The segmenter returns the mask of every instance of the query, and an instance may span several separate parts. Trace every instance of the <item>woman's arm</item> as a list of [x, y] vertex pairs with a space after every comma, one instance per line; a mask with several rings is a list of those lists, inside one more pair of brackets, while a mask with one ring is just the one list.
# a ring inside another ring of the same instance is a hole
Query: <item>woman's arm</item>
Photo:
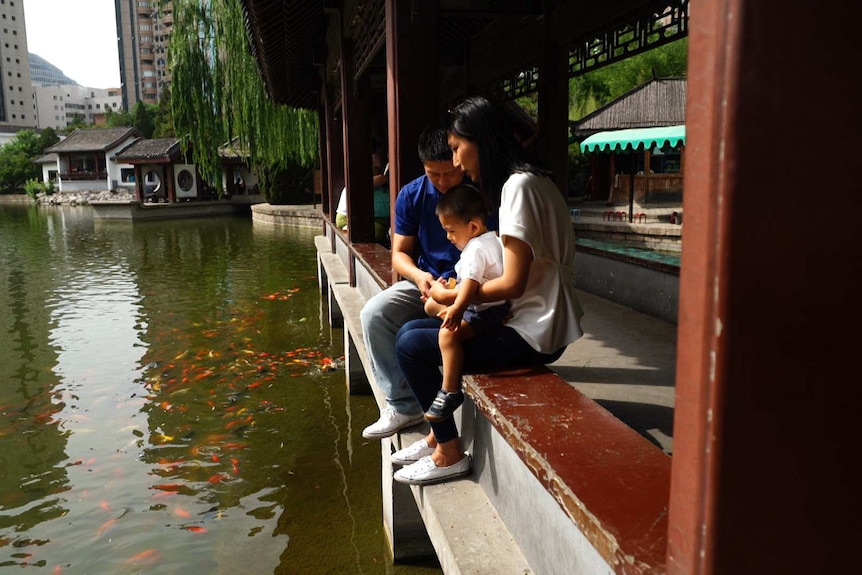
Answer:
[[503, 236], [503, 273], [500, 277], [490, 280], [479, 286], [473, 301], [480, 303], [484, 303], [496, 301], [517, 299], [524, 294], [529, 277], [530, 267], [533, 260], [532, 248], [525, 241], [509, 236]]

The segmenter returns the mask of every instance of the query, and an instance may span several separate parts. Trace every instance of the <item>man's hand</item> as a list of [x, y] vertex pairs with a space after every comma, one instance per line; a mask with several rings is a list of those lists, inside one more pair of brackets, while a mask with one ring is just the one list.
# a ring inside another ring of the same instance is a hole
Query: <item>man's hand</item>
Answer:
[[425, 272], [420, 272], [414, 280], [421, 293], [421, 301], [424, 301], [431, 297], [431, 292], [432, 286], [437, 285], [431, 273]]

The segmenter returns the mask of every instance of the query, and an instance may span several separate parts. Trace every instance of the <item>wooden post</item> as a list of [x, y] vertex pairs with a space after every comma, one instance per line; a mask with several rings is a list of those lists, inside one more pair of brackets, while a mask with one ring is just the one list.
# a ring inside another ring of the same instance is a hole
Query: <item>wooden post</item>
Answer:
[[326, 208], [323, 213], [328, 213], [330, 220], [335, 221], [336, 209], [344, 183], [344, 170], [343, 161], [344, 155], [342, 126], [338, 115], [335, 109], [332, 86], [324, 82], [324, 102], [326, 119], [320, 136], [325, 139], [325, 146], [327, 150], [325, 169], [328, 175], [326, 179], [327, 185], [328, 198], [325, 202]]
[[365, 99], [367, 92], [367, 82], [363, 79], [358, 82], [354, 79], [354, 53], [352, 41], [342, 35], [341, 54], [342, 120], [344, 148], [345, 182], [347, 189], [348, 234], [351, 243], [374, 243], [372, 148], [370, 132], [365, 112], [367, 108]]
[[[390, 226], [394, 234], [394, 210], [397, 195], [402, 186], [424, 173], [424, 168], [417, 154], [418, 137], [425, 127], [440, 122], [438, 34], [439, 24], [439, 3], [431, 0], [417, 0], [409, 3], [395, 0], [385, 0], [386, 52], [389, 162]], [[392, 276], [393, 281], [398, 280], [397, 274], [393, 269]]]
[[554, 179], [565, 199], [568, 197], [568, 50], [561, 47], [553, 37], [551, 20], [545, 7], [544, 24], [544, 49], [542, 53], [542, 62], [540, 67], [538, 100], [539, 104], [538, 137], [536, 144], [539, 155], [552, 170]]
[[[829, 26], [808, 26], [823, 15], [821, 5], [797, 1], [791, 10], [779, 0], [732, 0], [691, 3], [686, 124], [685, 224], [681, 271], [667, 574], [671, 575], [844, 573], [855, 570], [862, 501], [859, 491], [859, 410], [862, 394], [854, 368], [860, 337], [843, 335], [858, 315], [856, 271], [862, 255], [856, 225], [841, 225], [819, 213], [811, 195], [826, 192], [831, 206], [859, 206], [858, 155], [854, 145], [839, 145], [862, 124], [862, 88], [847, 68], [862, 55], [857, 33], [862, 11], [857, 0], [829, 2]], [[831, 165], [847, 169], [768, 169], [787, 165], [787, 143], [799, 140], [798, 126], [787, 120], [801, 109], [817, 110], [817, 121], [806, 127], [805, 142], [822, 147]], [[785, 41], [788, 29], [807, 31], [795, 37], [791, 53]], [[816, 70], [817, 82], [799, 70]]]
[[328, 163], [327, 126], [327, 112], [325, 102], [321, 101], [318, 110], [318, 133], [320, 134], [319, 143], [319, 165], [313, 176], [312, 189], [312, 205], [316, 208], [316, 194], [320, 192], [321, 209], [324, 214], [330, 214], [329, 205], [329, 192], [328, 171], [326, 167]]

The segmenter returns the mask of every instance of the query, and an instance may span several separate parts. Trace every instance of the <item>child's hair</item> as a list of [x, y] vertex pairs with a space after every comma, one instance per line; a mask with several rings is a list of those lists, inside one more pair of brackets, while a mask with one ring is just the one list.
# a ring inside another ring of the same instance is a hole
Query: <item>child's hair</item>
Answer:
[[451, 161], [453, 156], [452, 151], [448, 144], [448, 132], [443, 126], [428, 126], [421, 133], [418, 140], [418, 155], [423, 163], [431, 161]]
[[450, 215], [460, 219], [466, 222], [476, 218], [484, 223], [487, 219], [488, 213], [487, 205], [483, 196], [479, 190], [473, 186], [465, 184], [459, 184], [449, 190], [438, 199], [436, 210], [436, 215]]

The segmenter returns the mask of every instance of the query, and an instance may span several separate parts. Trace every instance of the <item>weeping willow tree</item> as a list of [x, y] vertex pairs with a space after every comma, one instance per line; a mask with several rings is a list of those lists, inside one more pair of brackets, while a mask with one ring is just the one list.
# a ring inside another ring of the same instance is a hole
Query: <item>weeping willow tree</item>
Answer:
[[170, 103], [175, 131], [185, 151], [189, 148], [202, 176], [210, 181], [216, 182], [221, 173], [218, 152], [218, 147], [230, 141], [234, 149], [247, 153], [250, 162], [264, 180], [291, 165], [309, 168], [316, 166], [318, 158], [318, 120], [315, 112], [278, 105], [268, 98], [249, 47], [243, 14], [238, 0], [173, 0], [174, 25], [168, 49], [168, 63], [172, 76]]

